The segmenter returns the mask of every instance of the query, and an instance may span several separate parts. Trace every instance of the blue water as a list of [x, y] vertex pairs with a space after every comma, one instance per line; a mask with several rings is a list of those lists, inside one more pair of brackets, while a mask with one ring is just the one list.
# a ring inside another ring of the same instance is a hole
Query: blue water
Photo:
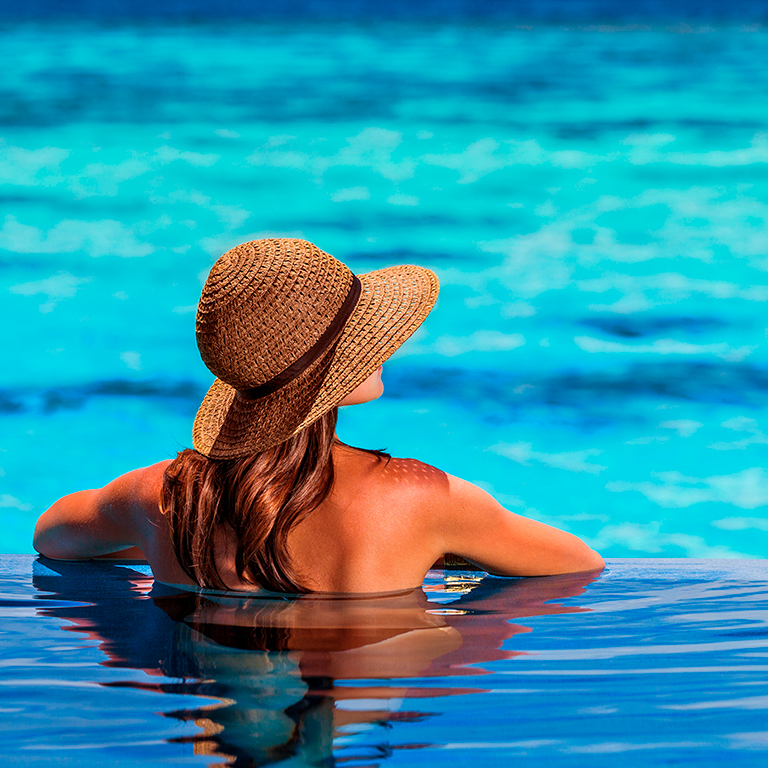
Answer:
[[507, 580], [465, 572], [431, 571], [422, 589], [398, 596], [345, 600], [313, 597], [290, 600], [204, 598], [155, 590], [146, 567], [100, 563], [61, 564], [21, 556], [0, 558], [0, 589], [4, 633], [0, 636], [1, 760], [10, 766], [267, 765], [307, 766], [482, 765], [607, 766], [690, 765], [765, 766], [767, 745], [766, 712], [768, 705], [768, 561], [618, 560], [599, 578], [580, 576]]
[[250, 238], [281, 235], [306, 237], [361, 271], [404, 261], [435, 268], [443, 287], [439, 304], [423, 329], [385, 368], [386, 395], [380, 402], [343, 411], [339, 435], [350, 442], [422, 459], [486, 487], [511, 509], [573, 531], [607, 556], [761, 557], [768, 543], [766, 448], [768, 252], [768, 113], [768, 41], [759, 4], [728, 4], [728, 14], [706, 18], [690, 4], [678, 20], [637, 22], [612, 10], [574, 24], [460, 18], [341, 20], [332, 14], [289, 21], [219, 18], [3, 20], [0, 34], [0, 317], [4, 327], [0, 393], [0, 502], [5, 552], [30, 552], [35, 517], [62, 493], [103, 484], [124, 471], [166, 458], [190, 443], [191, 420], [211, 378], [199, 361], [194, 341], [194, 307], [207, 269], [224, 250]]

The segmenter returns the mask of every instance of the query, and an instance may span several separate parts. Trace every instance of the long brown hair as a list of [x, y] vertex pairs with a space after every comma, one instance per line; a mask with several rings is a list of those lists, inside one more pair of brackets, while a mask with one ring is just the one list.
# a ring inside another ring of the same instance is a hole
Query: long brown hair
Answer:
[[222, 533], [231, 534], [236, 543], [235, 567], [238, 579], [275, 591], [299, 593], [307, 591], [292, 564], [287, 545], [287, 537], [290, 530], [326, 499], [332, 489], [334, 474], [331, 452], [334, 440], [338, 409], [334, 409], [283, 443], [263, 451], [235, 459], [213, 460], [191, 449], [182, 450], [165, 471], [160, 505], [169, 522], [175, 554], [184, 572], [203, 588], [228, 589], [218, 570], [215, 553]]

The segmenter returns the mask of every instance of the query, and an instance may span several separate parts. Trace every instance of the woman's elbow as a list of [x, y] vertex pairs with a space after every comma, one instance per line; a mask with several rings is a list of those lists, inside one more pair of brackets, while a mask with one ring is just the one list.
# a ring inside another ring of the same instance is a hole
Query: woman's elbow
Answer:
[[38, 518], [33, 536], [33, 547], [40, 554], [48, 558], [67, 560], [86, 559], [92, 555], [83, 549], [83, 539], [88, 527], [85, 520], [80, 519], [80, 512], [93, 494], [91, 491], [82, 491], [60, 498]]
[[586, 546], [586, 552], [584, 553], [582, 570], [587, 571], [602, 571], [605, 567], [605, 562], [602, 556], [597, 552]]
[[56, 538], [54, 534], [53, 529], [46, 517], [46, 512], [38, 519], [33, 536], [33, 548], [41, 555], [54, 559], [63, 559], [60, 551], [60, 547], [57, 547]]
[[531, 573], [525, 575], [561, 575], [602, 571], [605, 567], [605, 562], [601, 555], [576, 536], [561, 532], [566, 538], [564, 542], [561, 538], [560, 545], [547, 554], [542, 553], [541, 559], [531, 563]]
[[605, 567], [605, 562], [601, 555], [590, 547], [580, 539], [573, 537], [573, 548], [568, 554], [563, 563], [564, 569], [561, 573], [572, 573], [602, 571]]
[[51, 513], [52, 507], [38, 519], [33, 536], [33, 547], [39, 554], [52, 559], [78, 559], [67, 545], [66, 537], [61, 535], [61, 526], [56, 524]]

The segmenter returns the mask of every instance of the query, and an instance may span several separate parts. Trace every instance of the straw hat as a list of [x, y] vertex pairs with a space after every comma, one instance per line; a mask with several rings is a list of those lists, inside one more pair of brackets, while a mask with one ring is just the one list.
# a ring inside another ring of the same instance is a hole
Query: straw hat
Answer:
[[410, 265], [391, 267], [356, 276], [342, 263], [307, 241], [294, 239], [264, 239], [241, 244], [225, 254], [214, 264], [203, 289], [197, 313], [197, 342], [203, 361], [217, 377], [199, 408], [193, 427], [193, 445], [198, 452], [215, 459], [235, 458], [279, 444], [324, 415], [367, 378], [421, 325], [436, 301], [439, 287], [437, 277], [430, 270]]

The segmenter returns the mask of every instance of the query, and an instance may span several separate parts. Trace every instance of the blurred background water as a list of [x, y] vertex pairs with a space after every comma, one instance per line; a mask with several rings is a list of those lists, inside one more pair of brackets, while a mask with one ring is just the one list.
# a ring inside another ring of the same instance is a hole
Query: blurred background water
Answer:
[[510, 509], [571, 530], [608, 556], [764, 557], [768, 543], [767, 400], [768, 390], [768, 203], [768, 45], [761, 2], [659, 4], [604, 2], [453, 3], [442, 0], [372, 9], [362, 2], [245, 2], [69, 3], [35, 0], [0, 15], [0, 315], [4, 329], [0, 375], [0, 501], [4, 552], [30, 552], [33, 521], [59, 494], [101, 485], [126, 470], [167, 458], [191, 443], [191, 419], [212, 378], [199, 360], [194, 339], [194, 311], [202, 281], [214, 260], [234, 244], [264, 236], [305, 237], [361, 272], [408, 261], [434, 268], [443, 286], [439, 304], [422, 330], [385, 368], [386, 397], [374, 404], [342, 411], [339, 436], [352, 443], [420, 458], [490, 489]]

